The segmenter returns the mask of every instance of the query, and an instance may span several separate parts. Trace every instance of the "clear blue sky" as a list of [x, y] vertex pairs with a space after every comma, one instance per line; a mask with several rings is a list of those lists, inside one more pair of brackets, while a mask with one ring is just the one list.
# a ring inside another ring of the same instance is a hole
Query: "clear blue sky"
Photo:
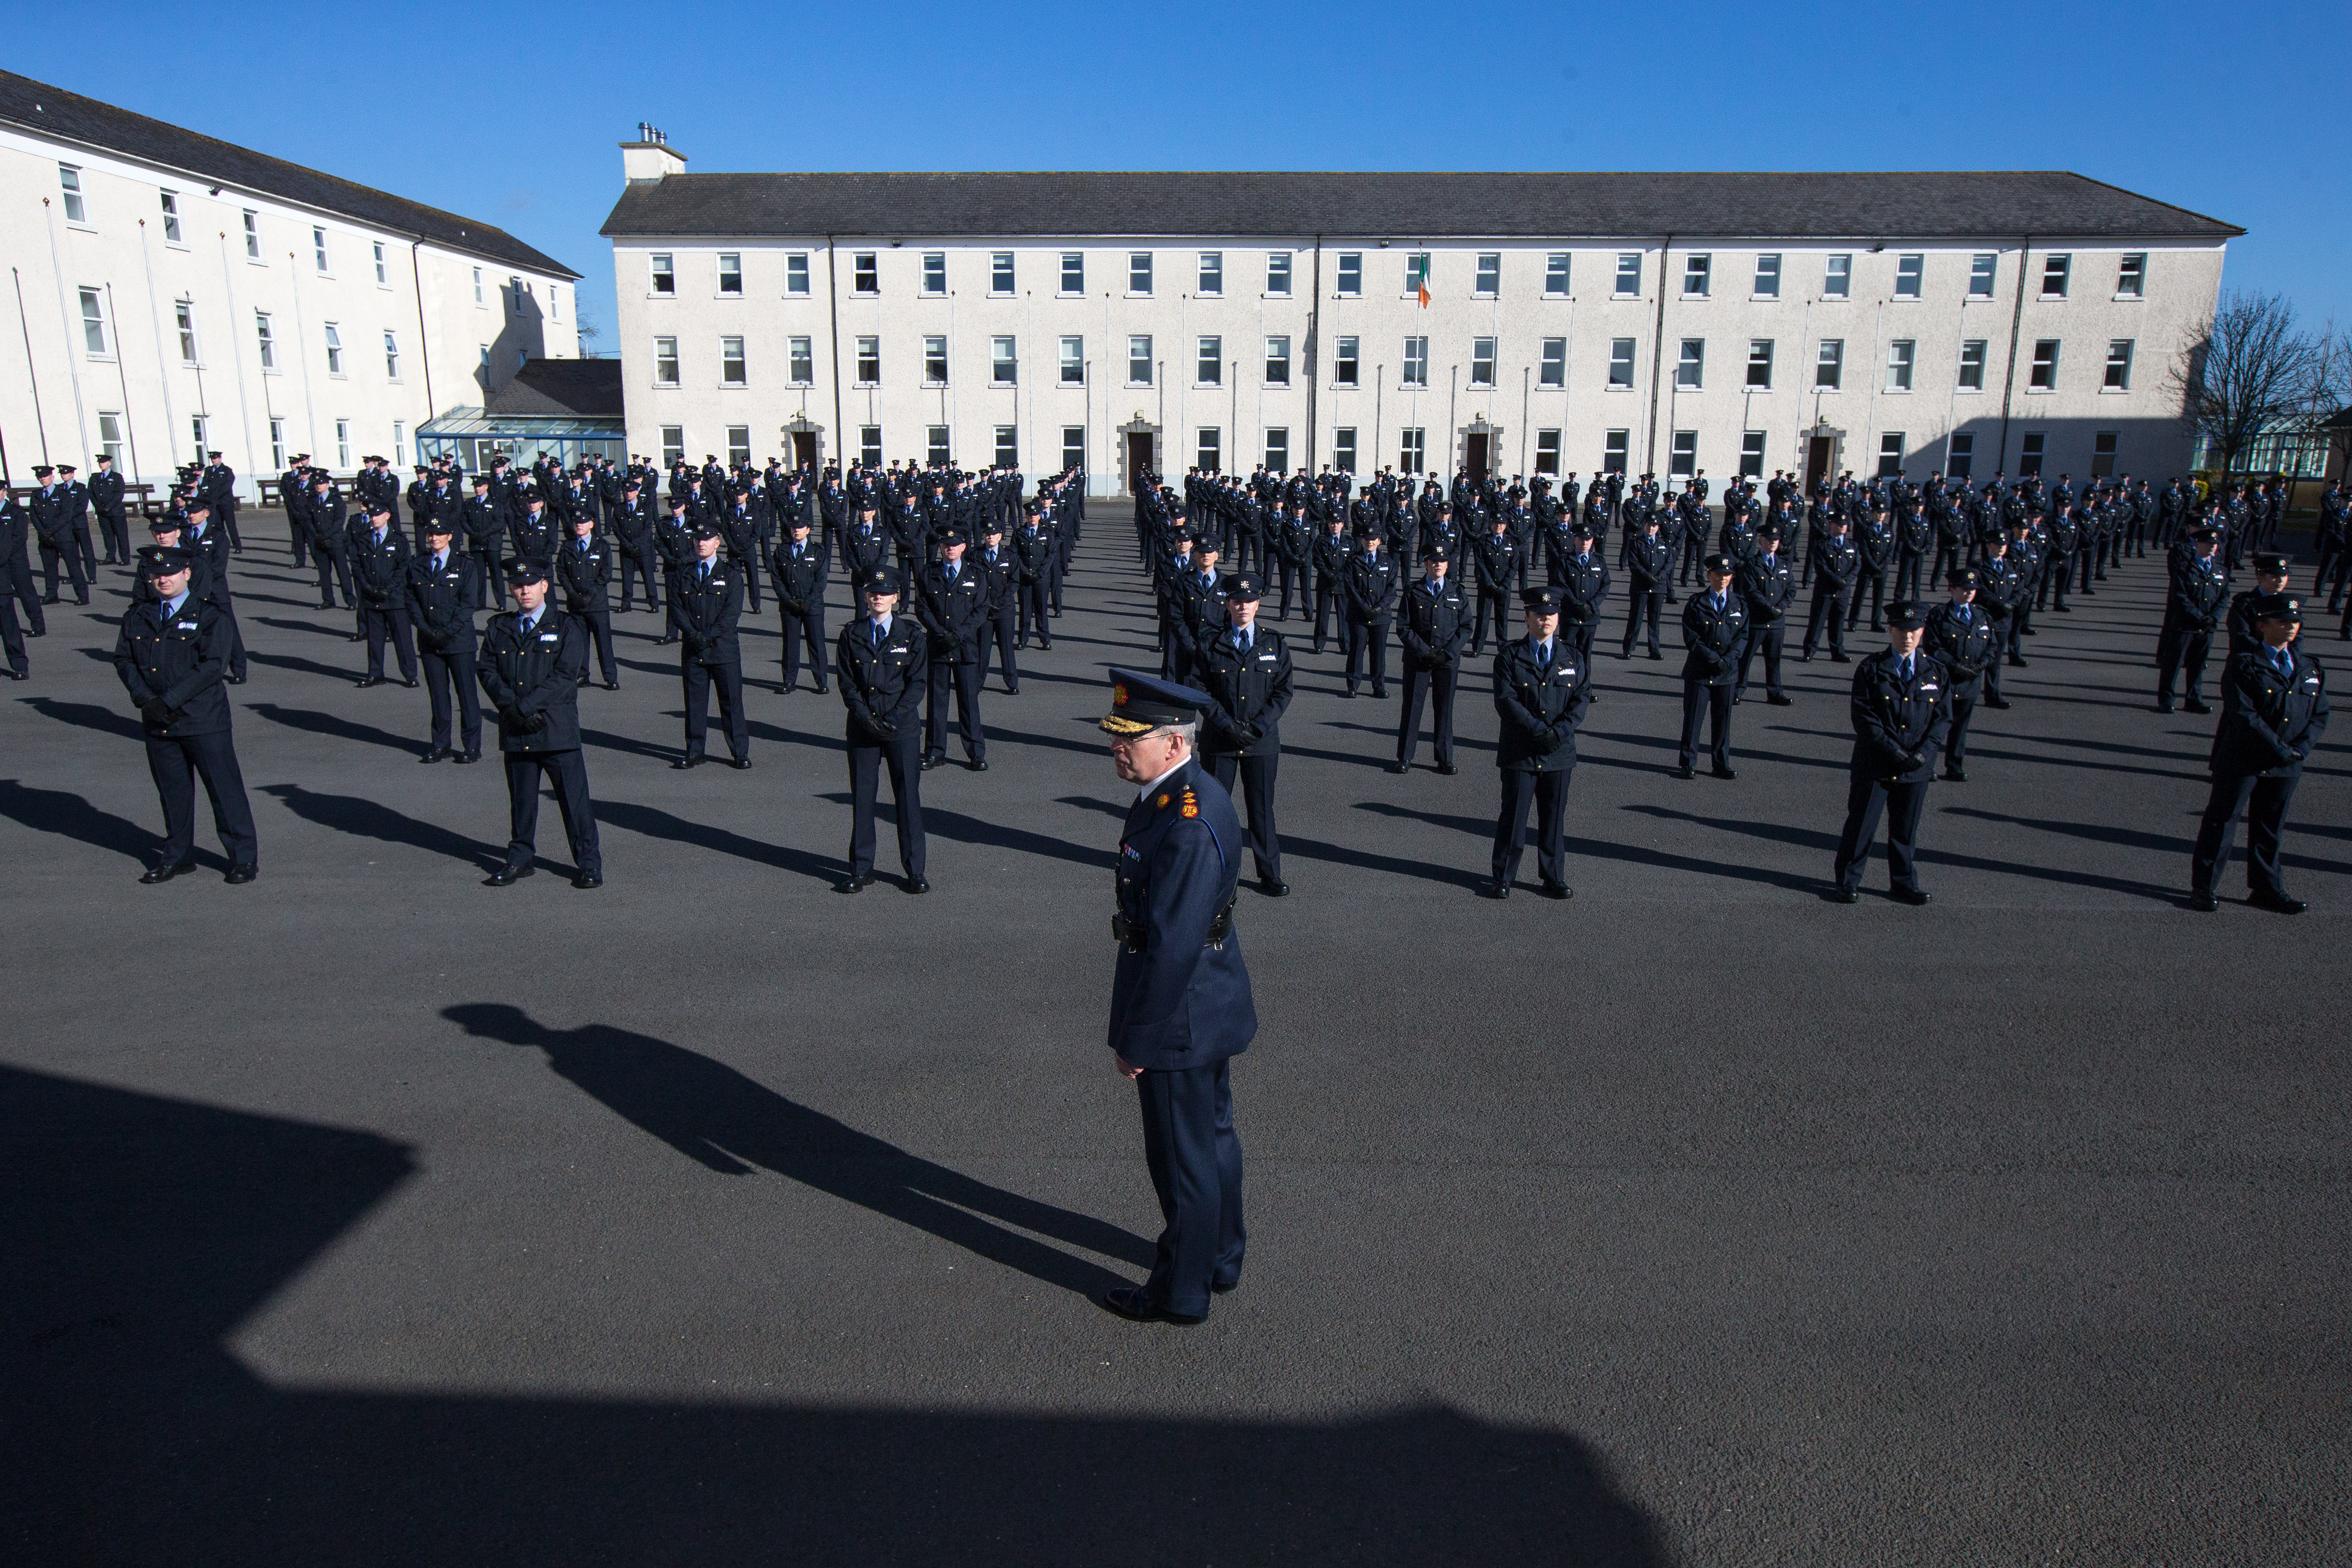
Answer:
[[2344, 127], [2352, 11], [2336, 4], [2133, 5], [1966, 3], [1954, 5], [1490, 4], [836, 5], [725, 9], [588, 3], [362, 8], [249, 3], [205, 14], [132, 2], [100, 13], [28, 5], [11, 25], [7, 67], [39, 79], [500, 226], [586, 275], [581, 303], [610, 333], [611, 250], [596, 233], [620, 186], [619, 142], [642, 118], [661, 126], [697, 171], [1125, 168], [1615, 170], [2069, 169], [2240, 225], [2223, 287], [2286, 292], [2308, 317], [2352, 321], [2352, 137]]

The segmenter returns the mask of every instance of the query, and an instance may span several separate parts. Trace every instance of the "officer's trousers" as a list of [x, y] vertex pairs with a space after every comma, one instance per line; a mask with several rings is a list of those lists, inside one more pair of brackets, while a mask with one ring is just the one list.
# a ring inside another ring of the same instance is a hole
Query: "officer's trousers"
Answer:
[[1390, 621], [1360, 622], [1349, 617], [1343, 622], [1346, 639], [1345, 679], [1349, 695], [1353, 695], [1360, 684], [1360, 672], [1367, 663], [1376, 695], [1385, 695]]
[[1903, 890], [1918, 891], [1915, 859], [1916, 833], [1928, 785], [1926, 782], [1891, 784], [1874, 777], [1855, 773], [1851, 778], [1847, 814], [1833, 868], [1833, 879], [1841, 888], [1857, 889], [1883, 813], [1886, 818], [1891, 887]]
[[1979, 700], [1979, 695], [1962, 695], [1954, 690], [1951, 700], [1951, 718], [1945, 743], [1945, 762], [1948, 769], [1964, 769], [1969, 729]]
[[1247, 838], [1260, 879], [1280, 880], [1280, 846], [1274, 802], [1280, 752], [1276, 750], [1259, 755], [1210, 754], [1202, 758], [1214, 779], [1231, 794], [1238, 775], [1246, 811]]
[[994, 651], [1002, 666], [1006, 692], [1011, 693], [1019, 690], [1019, 673], [1016, 658], [1016, 607], [1009, 602], [1000, 609], [992, 612], [984, 625], [978, 644], [978, 680], [983, 687], [988, 674], [992, 643]]
[[2238, 816], [2243, 811], [2248, 823], [2247, 878], [2250, 893], [2274, 898], [2286, 897], [2279, 860], [2284, 817], [2302, 776], [2299, 765], [2285, 778], [2216, 772], [2200, 827], [2192, 859], [2192, 891], [2203, 895], [2216, 895], [2221, 874], [2235, 840]]
[[131, 563], [135, 561], [129, 537], [126, 511], [100, 510], [97, 512], [107, 564]]
[[2183, 628], [2168, 624], [2160, 630], [2158, 652], [2158, 696], [2160, 706], [2171, 706], [2176, 679], [2185, 673], [2186, 696], [2189, 701], [2203, 701], [2202, 677], [2207, 663], [2213, 633], [2202, 628]]
[[[929, 659], [927, 709], [927, 754], [935, 759], [944, 757], [948, 732], [950, 691], [952, 688], [956, 720], [968, 761], [984, 761], [986, 742], [979, 703], [982, 675], [982, 652], [978, 638], [960, 640], [952, 650]], [[1177, 634], [1171, 634], [1173, 647]]]
[[16, 600], [11, 596], [0, 594], [0, 648], [4, 648], [10, 669], [19, 676], [27, 675], [29, 668], [25, 637], [17, 617]]
[[1622, 646], [1622, 653], [1629, 658], [1646, 623], [1649, 650], [1654, 655], [1660, 653], [1660, 627], [1664, 595], [1661, 586], [1643, 587], [1636, 583], [1629, 591], [1626, 627]]
[[1784, 616], [1771, 620], [1753, 619], [1741, 643], [1735, 695], [1744, 695], [1756, 655], [1760, 651], [1764, 656], [1766, 686], [1769, 696], [1782, 697], [1781, 668], [1787, 622]]
[[440, 653], [420, 647], [423, 677], [431, 706], [431, 747], [436, 751], [450, 749], [452, 733], [452, 687], [456, 690], [459, 736], [465, 754], [478, 755], [481, 750], [482, 722], [475, 652]]
[[390, 642], [404, 680], [415, 680], [417, 677], [417, 667], [407, 610], [395, 601], [383, 605], [362, 605], [358, 611], [361, 626], [366, 637], [368, 652], [367, 673], [372, 679], [383, 677], [385, 644]]
[[339, 585], [346, 607], [355, 606], [356, 600], [347, 549], [327, 546], [320, 542], [323, 536], [313, 536], [312, 552], [317, 571], [322, 610], [334, 608], [334, 591]]
[[165, 825], [165, 841], [158, 866], [180, 866], [193, 860], [194, 780], [202, 777], [225, 854], [234, 867], [257, 865], [257, 838], [230, 731], [225, 730], [207, 734], [173, 739], [146, 738], [150, 771], [157, 788]]
[[1454, 664], [1429, 667], [1407, 658], [1402, 673], [1403, 686], [1397, 738], [1397, 763], [1410, 767], [1418, 749], [1421, 717], [1424, 698], [1433, 698], [1433, 742], [1437, 763], [1442, 767], [1454, 763], [1454, 708], [1459, 671]]
[[740, 659], [710, 666], [690, 657], [682, 662], [685, 716], [686, 754], [690, 758], [705, 755], [709, 721], [709, 695], [715, 686], [731, 756], [740, 761], [750, 757], [748, 717], [744, 710], [742, 676]]
[[1832, 655], [1844, 655], [1844, 633], [1849, 589], [1834, 587], [1824, 575], [1816, 582], [1814, 595], [1801, 648], [1802, 654], [1810, 658], [1826, 629], [1828, 646]]
[[1508, 641], [1510, 624], [1508, 599], [1509, 590], [1507, 584], [1494, 588], [1480, 587], [1477, 591], [1471, 652], [1475, 658], [1483, 648], [1490, 626], [1497, 645]]
[[635, 587], [634, 578], [643, 577], [643, 595], [647, 610], [660, 609], [655, 590], [656, 576], [656, 554], [651, 540], [633, 546], [625, 541], [620, 550], [620, 584], [619, 609], [625, 613], [629, 610]]
[[1882, 565], [1874, 571], [1865, 567], [1852, 586], [1850, 605], [1846, 617], [1846, 626], [1850, 631], [1860, 622], [1864, 596], [1864, 586], [1867, 583], [1870, 606], [1870, 630], [1876, 631], [1881, 629], [1886, 584], [1886, 569]]
[[590, 606], [568, 610], [583, 621], [589, 629], [593, 652], [598, 659], [603, 679], [609, 684], [617, 684], [617, 668], [614, 657], [610, 608], [602, 603], [591, 601]]
[[530, 866], [535, 857], [535, 838], [542, 773], [554, 785], [574, 866], [579, 871], [601, 874], [601, 853], [598, 834], [582, 751], [575, 749], [550, 752], [503, 752], [510, 802], [510, 839], [507, 864], [511, 867]]
[[853, 827], [848, 854], [852, 874], [859, 879], [872, 875], [876, 848], [876, 820], [880, 773], [887, 763], [894, 799], [897, 836], [902, 871], [911, 879], [924, 876], [926, 843], [919, 795], [919, 743], [917, 736], [905, 728], [879, 744], [865, 743], [854, 735], [847, 743], [847, 763], [853, 799]]
[[47, 600], [58, 599], [58, 563], [60, 556], [64, 557], [68, 575], [79, 604], [87, 605], [89, 601], [89, 576], [85, 574], [79, 552], [69, 536], [53, 544], [47, 538], [36, 535], [45, 578], [43, 595]]
[[1142, 1118], [1147, 1163], [1165, 1221], [1146, 1291], [1154, 1302], [1171, 1313], [1203, 1316], [1209, 1310], [1212, 1285], [1237, 1282], [1246, 1245], [1242, 1205], [1243, 1155], [1233, 1121], [1228, 1060], [1186, 1069], [1143, 1071], [1135, 1079]]
[[1729, 734], [1731, 727], [1733, 688], [1728, 684], [1711, 684], [1695, 678], [1684, 680], [1684, 727], [1679, 756], [1680, 766], [1694, 767], [1703, 725], [1711, 729], [1711, 754], [1714, 767], [1719, 771], [1729, 766]]
[[782, 626], [782, 668], [783, 682], [788, 689], [797, 685], [802, 647], [805, 644], [819, 693], [826, 690], [830, 677], [829, 655], [825, 643], [824, 607], [821, 601], [812, 606], [808, 615], [800, 616], [779, 602]]
[[1547, 885], [1564, 885], [1565, 805], [1573, 766], [1545, 772], [1507, 768], [1499, 771], [1501, 797], [1490, 868], [1495, 881], [1507, 887], [1514, 880], [1524, 851], [1529, 805], [1536, 807], [1539, 876]]
[[1898, 599], [1906, 597], [1916, 599], [1920, 597], [1923, 569], [1925, 563], [1924, 552], [1899, 548], [1895, 562], [1893, 596]]

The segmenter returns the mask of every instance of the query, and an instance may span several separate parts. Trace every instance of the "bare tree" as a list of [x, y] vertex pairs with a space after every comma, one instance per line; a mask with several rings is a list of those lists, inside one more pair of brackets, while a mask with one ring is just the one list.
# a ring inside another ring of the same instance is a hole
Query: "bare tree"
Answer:
[[2170, 383], [2180, 397], [2183, 421], [2191, 434], [2206, 438], [2223, 473], [2240, 471], [2263, 435], [2307, 434], [2335, 411], [2344, 373], [2342, 342], [2333, 331], [2306, 331], [2298, 326], [2294, 307], [2282, 294], [2232, 294], [2221, 300], [2210, 321], [2182, 348], [2170, 372]]
[[582, 302], [579, 291], [574, 289], [575, 334], [578, 340], [582, 357], [597, 357], [596, 346], [602, 336], [602, 331], [593, 313]]

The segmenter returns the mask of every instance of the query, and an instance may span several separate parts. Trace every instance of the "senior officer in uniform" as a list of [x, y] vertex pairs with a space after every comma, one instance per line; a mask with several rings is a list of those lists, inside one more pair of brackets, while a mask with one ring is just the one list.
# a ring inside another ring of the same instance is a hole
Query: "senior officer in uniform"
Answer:
[[682, 642], [681, 668], [684, 691], [685, 753], [672, 763], [673, 769], [691, 769], [705, 762], [710, 690], [715, 684], [730, 751], [730, 765], [740, 770], [751, 767], [748, 717], [745, 712], [738, 628], [744, 604], [742, 575], [735, 563], [718, 560], [721, 531], [708, 521], [692, 527], [695, 559], [678, 572], [670, 593]]
[[577, 710], [578, 685], [589, 664], [589, 637], [583, 623], [548, 606], [549, 574], [543, 563], [518, 560], [509, 563], [506, 582], [519, 607], [493, 616], [482, 638], [477, 677], [498, 714], [499, 740], [510, 800], [510, 840], [506, 863], [485, 885], [504, 888], [533, 873], [541, 775], [550, 777], [556, 789], [575, 868], [572, 887], [585, 890], [602, 886], [601, 851], [584, 763]]
[[966, 557], [967, 536], [952, 527], [939, 536], [940, 559], [924, 565], [916, 606], [917, 616], [929, 637], [927, 742], [920, 765], [926, 770], [945, 763], [950, 690], [953, 690], [957, 721], [971, 772], [987, 771], [985, 730], [980, 709], [982, 640], [988, 633], [994, 588], [986, 574]]
[[2286, 894], [2278, 858], [2284, 814], [2301, 779], [2303, 766], [2326, 730], [2329, 713], [2323, 668], [2294, 647], [2303, 618], [2299, 600], [2283, 593], [2262, 595], [2249, 605], [2259, 644], [2229, 658], [2224, 677], [2222, 712], [2211, 755], [2212, 785], [2192, 856], [2191, 908], [2208, 913], [2218, 908], [2218, 882], [2234, 839], [2239, 814], [2247, 812], [2249, 903], [2278, 913], [2301, 913], [2307, 906]]
[[1916, 832], [1937, 758], [1949, 727], [1950, 705], [1947, 672], [1939, 661], [1921, 648], [1928, 618], [1913, 600], [1896, 600], [1885, 609], [1891, 646], [1858, 666], [1852, 689], [1851, 717], [1856, 738], [1851, 760], [1848, 809], [1833, 868], [1833, 900], [1849, 905], [1859, 901], [1859, 883], [1883, 812], [1886, 816], [1891, 892], [1896, 900], [1919, 907], [1931, 897], [1918, 886], [1915, 862]]
[[1525, 846], [1528, 807], [1537, 809], [1538, 867], [1544, 896], [1563, 900], [1573, 895], [1564, 878], [1565, 802], [1576, 755], [1575, 734], [1591, 701], [1590, 661], [1560, 630], [1561, 589], [1543, 584], [1523, 593], [1525, 636], [1499, 647], [1493, 671], [1494, 701], [1501, 720], [1496, 756], [1502, 791], [1488, 883], [1481, 893], [1493, 900], [1507, 900]]
[[1454, 761], [1454, 710], [1461, 658], [1472, 635], [1474, 614], [1458, 584], [1450, 579], [1447, 555], [1434, 552], [1424, 557], [1422, 575], [1403, 595], [1399, 634], [1403, 648], [1403, 689], [1397, 737], [1397, 754], [1388, 771], [1400, 774], [1409, 771], [1418, 746], [1421, 712], [1425, 696], [1433, 700], [1433, 746], [1438, 773], [1451, 775], [1458, 772]]
[[1710, 726], [1714, 777], [1728, 780], [1737, 776], [1729, 764], [1729, 738], [1738, 658], [1746, 639], [1749, 616], [1744, 596], [1732, 590], [1735, 570], [1732, 557], [1718, 552], [1704, 559], [1706, 591], [1690, 596], [1683, 615], [1686, 657], [1682, 673], [1684, 725], [1675, 776], [1685, 780], [1693, 777], [1702, 722]]
[[1950, 599], [1927, 614], [1924, 648], [1945, 667], [1950, 721], [1944, 748], [1947, 766], [1942, 777], [1952, 783], [1966, 783], [1966, 748], [1969, 724], [1983, 692], [1988, 673], [1998, 669], [2000, 635], [1991, 617], [1975, 605], [1982, 579], [1976, 569], [1962, 567], [1947, 574]]
[[238, 886], [257, 877], [257, 840], [232, 740], [230, 706], [223, 685], [236, 633], [229, 613], [191, 591], [193, 560], [185, 550], [152, 545], [141, 552], [142, 571], [153, 585], [155, 599], [135, 603], [124, 616], [113, 657], [116, 670], [140, 713], [152, 775], [158, 790], [165, 823], [165, 842], [160, 858], [139, 879], [158, 885], [194, 869], [194, 780], [201, 775], [230, 868], [224, 880]]
[[612, 551], [596, 535], [596, 520], [585, 510], [572, 514], [567, 521], [571, 535], [556, 552], [553, 563], [557, 584], [562, 590], [565, 613], [581, 620], [589, 631], [605, 690], [619, 689], [612, 635], [609, 585], [614, 573]]
[[849, 848], [851, 874], [835, 890], [854, 895], [874, 881], [875, 821], [880, 771], [887, 762], [891, 780], [905, 890], [915, 895], [930, 890], [925, 876], [926, 845], [919, 794], [923, 704], [929, 687], [929, 634], [913, 617], [896, 615], [904, 583], [897, 568], [877, 565], [855, 584], [866, 611], [844, 625], [834, 650], [836, 685], [845, 708], [845, 740], [853, 800], [853, 830]]
[[1142, 1286], [1110, 1289], [1100, 1300], [1105, 1309], [1132, 1321], [1190, 1324], [1206, 1318], [1212, 1294], [1232, 1290], [1239, 1282], [1245, 1241], [1242, 1207], [1243, 1160], [1231, 1110], [1230, 1058], [1247, 1048], [1257, 1028], [1250, 982], [1231, 919], [1239, 869], [1240, 825], [1228, 795], [1193, 756], [1202, 695], [1192, 689], [1114, 668], [1112, 710], [1103, 718], [1118, 774], [1139, 792], [1125, 820], [1116, 867], [1114, 935], [1119, 943], [1108, 1034], [1119, 1072], [1137, 1084], [1149, 1167], [1165, 1221], [1152, 1273]]
[[1229, 795], [1237, 775], [1242, 784], [1248, 817], [1248, 837], [1261, 891], [1271, 897], [1286, 896], [1290, 887], [1282, 878], [1274, 796], [1280, 752], [1279, 721], [1294, 698], [1293, 658], [1281, 634], [1255, 626], [1264, 586], [1255, 574], [1241, 573], [1227, 579], [1223, 600], [1228, 626], [1223, 635], [1201, 638], [1192, 677], [1210, 699], [1202, 706], [1202, 762]]
[[[472, 613], [483, 597], [477, 558], [454, 547], [459, 524], [444, 510], [426, 514], [426, 551], [411, 561], [406, 580], [407, 604], [431, 707], [431, 742], [419, 762], [429, 765], [452, 757], [461, 763], [475, 763], [480, 757], [482, 721], [477, 671], [478, 637]], [[461, 721], [457, 730], [463, 752], [451, 749], [453, 688]]]
[[416, 657], [413, 649], [406, 592], [411, 555], [407, 536], [394, 526], [389, 506], [371, 501], [361, 518], [348, 527], [345, 550], [358, 594], [358, 618], [367, 643], [368, 670], [356, 683], [362, 689], [385, 684], [384, 652], [389, 640], [401, 671], [401, 684], [412, 689], [418, 684]]

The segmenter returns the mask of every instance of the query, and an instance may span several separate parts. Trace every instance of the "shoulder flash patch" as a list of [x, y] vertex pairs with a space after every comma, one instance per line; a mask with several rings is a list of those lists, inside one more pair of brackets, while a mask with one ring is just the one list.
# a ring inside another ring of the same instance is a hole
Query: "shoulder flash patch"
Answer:
[[1171, 796], [1164, 793], [1156, 798], [1155, 808], [1165, 808], [1170, 803]]
[[1183, 794], [1181, 815], [1187, 818], [1195, 817], [1200, 814], [1196, 798], [1192, 791], [1187, 787]]

